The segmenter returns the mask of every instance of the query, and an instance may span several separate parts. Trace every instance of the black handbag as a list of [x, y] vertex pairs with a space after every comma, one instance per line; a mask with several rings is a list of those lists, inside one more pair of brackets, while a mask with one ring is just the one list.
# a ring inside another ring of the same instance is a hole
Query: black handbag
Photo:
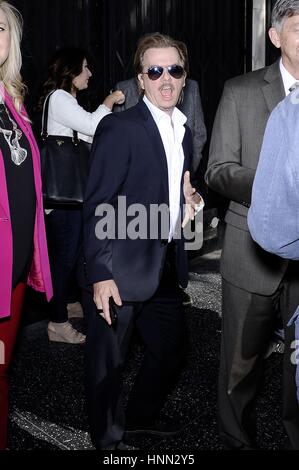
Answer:
[[89, 166], [89, 157], [91, 145], [79, 139], [77, 131], [73, 131], [73, 137], [52, 135], [48, 135], [47, 128], [49, 100], [53, 92], [47, 96], [44, 107], [40, 147], [43, 194], [43, 199], [45, 208], [64, 208], [82, 205], [87, 181]]

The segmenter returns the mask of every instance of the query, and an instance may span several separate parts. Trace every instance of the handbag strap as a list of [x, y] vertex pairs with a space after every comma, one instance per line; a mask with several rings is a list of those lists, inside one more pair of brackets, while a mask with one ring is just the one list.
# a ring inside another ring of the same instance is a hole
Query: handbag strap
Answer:
[[[51, 96], [56, 90], [52, 90], [47, 96], [45, 100], [43, 108], [42, 121], [42, 125], [41, 136], [44, 141], [48, 137], [48, 133], [47, 126], [48, 120], [49, 100]], [[76, 146], [78, 144], [80, 140], [78, 137], [78, 132], [74, 130], [72, 130], [73, 134], [73, 140]]]

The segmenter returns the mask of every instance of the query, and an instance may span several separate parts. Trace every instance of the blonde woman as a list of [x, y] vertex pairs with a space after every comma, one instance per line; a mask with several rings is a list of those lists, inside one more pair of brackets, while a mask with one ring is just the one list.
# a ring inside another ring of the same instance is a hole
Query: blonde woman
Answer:
[[6, 449], [8, 410], [8, 386], [7, 371], [10, 364], [21, 313], [26, 283], [40, 292], [45, 292], [49, 301], [52, 295], [52, 290], [45, 232], [42, 201], [39, 153], [23, 103], [25, 88], [20, 75], [21, 63], [20, 43], [22, 32], [22, 20], [18, 11], [11, 4], [0, 0], [0, 347], [0, 449]]

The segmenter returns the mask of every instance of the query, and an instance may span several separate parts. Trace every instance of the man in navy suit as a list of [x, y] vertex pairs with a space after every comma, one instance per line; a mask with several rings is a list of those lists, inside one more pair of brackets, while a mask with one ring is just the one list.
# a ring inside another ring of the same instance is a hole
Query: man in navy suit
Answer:
[[[190, 129], [192, 134], [193, 147], [192, 152], [192, 167], [194, 174], [197, 170], [202, 158], [202, 153], [206, 140], [207, 136], [202, 107], [198, 83], [194, 80], [187, 78], [181, 98], [177, 106], [187, 118], [187, 125]], [[125, 96], [125, 101], [122, 105], [115, 106], [114, 111], [119, 112], [127, 109], [137, 104], [140, 96], [140, 91], [137, 79], [134, 77], [117, 83], [115, 89], [121, 90]]]
[[[156, 420], [183, 358], [185, 339], [185, 325], [179, 287], [187, 285], [188, 274], [182, 227], [189, 217], [193, 220], [195, 211], [202, 201], [190, 182], [190, 169], [192, 142], [190, 130], [185, 126], [186, 118], [176, 107], [185, 82], [188, 66], [186, 45], [156, 32], [139, 41], [134, 63], [135, 71], [144, 95], [137, 105], [122, 113], [112, 114], [102, 120], [96, 132], [91, 155], [92, 160], [84, 207], [84, 248], [87, 283], [93, 287], [93, 294], [85, 292], [83, 301], [88, 324], [86, 346], [87, 400], [92, 442], [97, 449], [124, 449], [125, 445], [122, 441], [125, 427], [121, 393], [121, 372], [133, 325], [137, 326], [145, 346], [144, 358], [130, 395], [126, 413], [126, 429], [131, 433], [146, 432], [168, 435], [178, 430]], [[183, 225], [181, 216], [183, 204], [186, 204]], [[158, 222], [156, 208], [162, 211]]]
[[[177, 106], [180, 111], [187, 117], [186, 125], [191, 129], [193, 149], [192, 147], [192, 160], [191, 165], [193, 173], [195, 176], [199, 167], [202, 156], [202, 151], [207, 137], [198, 83], [194, 80], [187, 78]], [[114, 111], [119, 112], [130, 108], [138, 103], [141, 91], [138, 79], [135, 77], [116, 83], [115, 89], [120, 90], [125, 94], [125, 101], [122, 105], [115, 106]], [[189, 295], [183, 288], [180, 291], [182, 297], [183, 305], [186, 307], [192, 305], [192, 301]]]

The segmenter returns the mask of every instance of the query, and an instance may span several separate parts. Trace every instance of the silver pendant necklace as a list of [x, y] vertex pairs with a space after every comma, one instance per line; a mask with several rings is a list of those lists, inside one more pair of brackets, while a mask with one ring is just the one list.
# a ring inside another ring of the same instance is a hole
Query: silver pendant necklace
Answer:
[[[1, 124], [3, 125], [3, 121], [1, 118], [0, 131], [3, 135], [5, 140], [9, 146], [11, 157], [12, 162], [18, 166], [19, 166], [26, 160], [27, 154], [27, 150], [21, 147], [19, 141], [22, 137], [22, 132], [17, 126], [16, 122], [11, 118], [10, 114], [7, 109], [3, 100], [2, 100], [1, 104], [3, 104], [3, 110], [5, 111], [8, 118], [13, 128], [12, 130], [2, 129]], [[13, 133], [15, 135], [13, 138]]]

